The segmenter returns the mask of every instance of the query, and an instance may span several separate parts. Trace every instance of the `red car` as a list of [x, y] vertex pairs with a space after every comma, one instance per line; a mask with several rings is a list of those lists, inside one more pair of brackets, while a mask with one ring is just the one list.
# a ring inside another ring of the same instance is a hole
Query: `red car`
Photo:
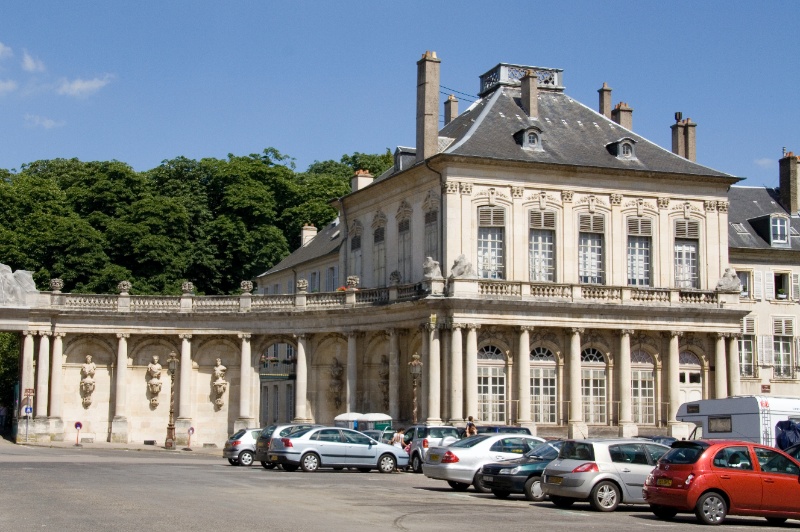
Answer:
[[705, 524], [720, 525], [728, 515], [764, 516], [771, 525], [781, 524], [789, 518], [800, 519], [800, 462], [775, 448], [748, 442], [715, 440], [676, 441], [648, 477], [643, 490], [644, 497], [657, 517], [666, 520], [673, 518], [678, 512], [694, 512], [698, 520]]

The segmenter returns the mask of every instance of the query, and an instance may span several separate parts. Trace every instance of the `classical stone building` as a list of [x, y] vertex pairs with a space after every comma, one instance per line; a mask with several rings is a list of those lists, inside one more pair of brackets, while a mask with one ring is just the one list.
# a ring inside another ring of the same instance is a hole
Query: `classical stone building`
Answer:
[[[542, 434], [569, 435], [657, 433], [686, 434], [688, 429], [674, 419], [678, 406], [684, 399], [752, 393], [756, 381], [739, 379], [743, 319], [749, 311], [729, 258], [729, 188], [740, 179], [695, 163], [695, 123], [677, 116], [671, 152], [634, 133], [630, 106], [611, 103], [611, 89], [602, 85], [597, 112], [565, 94], [562, 70], [499, 64], [480, 77], [480, 99], [459, 115], [455, 98], [445, 101], [445, 126], [439, 130], [439, 59], [427, 52], [418, 63], [416, 147], [396, 149], [394, 166], [380, 177], [358, 172], [351, 193], [335, 201], [340, 216], [326, 228], [304, 227], [301, 248], [251, 283], [245, 280], [241, 296], [194, 296], [189, 285], [182, 297], [131, 296], [123, 283], [119, 295], [63, 295], [57, 282], [49, 294], [20, 289], [0, 310], [0, 326], [23, 333], [21, 389], [34, 390], [31, 438], [74, 438], [76, 420], [95, 438], [122, 441], [164, 438], [172, 402], [179, 445], [193, 426], [194, 441], [220, 444], [232, 429], [294, 419], [329, 423], [342, 412], [385, 412], [402, 424], [417, 416], [422, 422], [462, 424], [469, 414], [482, 422], [522, 424]], [[415, 353], [420, 355], [424, 374], [415, 388], [408, 367]], [[172, 388], [167, 361], [173, 351], [179, 361]]]

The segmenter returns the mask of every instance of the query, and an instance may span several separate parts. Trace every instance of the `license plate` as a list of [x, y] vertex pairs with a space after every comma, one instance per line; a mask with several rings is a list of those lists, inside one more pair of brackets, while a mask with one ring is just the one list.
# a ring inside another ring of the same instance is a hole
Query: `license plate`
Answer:
[[561, 484], [563, 480], [563, 478], [558, 476], [548, 476], [547, 482], [553, 484]]
[[441, 457], [437, 454], [431, 454], [430, 456], [430, 460], [433, 461], [438, 461], [440, 458]]
[[672, 479], [668, 478], [661, 478], [657, 479], [657, 485], [660, 486], [671, 487], [672, 483]]
[[270, 455], [269, 457], [270, 461], [277, 461], [278, 459], [279, 458], [275, 455]]
[[490, 482], [493, 481], [493, 476], [487, 475], [483, 475], [483, 480], [486, 481]]

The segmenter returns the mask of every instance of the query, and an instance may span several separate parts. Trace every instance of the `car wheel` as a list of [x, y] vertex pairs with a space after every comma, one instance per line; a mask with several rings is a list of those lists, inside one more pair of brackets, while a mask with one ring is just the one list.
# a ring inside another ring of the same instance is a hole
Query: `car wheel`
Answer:
[[493, 490], [495, 489], [491, 490], [491, 491], [494, 496], [500, 499], [505, 499], [509, 497], [510, 493], [510, 492], [503, 490]]
[[248, 451], [242, 451], [239, 455], [238, 459], [238, 463], [243, 466], [251, 466], [254, 460], [252, 452]]
[[295, 464], [283, 464], [282, 466], [285, 471], [290, 472], [294, 472], [298, 470], [300, 466]]
[[423, 469], [422, 468], [422, 462], [421, 458], [418, 453], [417, 455], [416, 452], [412, 457], [411, 461], [411, 465], [412, 469], [415, 473], [422, 473]]
[[702, 523], [710, 525], [718, 525], [724, 522], [727, 512], [727, 503], [721, 494], [712, 491], [704, 494], [698, 499], [695, 508], [695, 514], [698, 520]]
[[559, 496], [551, 495], [550, 500], [554, 505], [560, 508], [567, 508], [572, 506], [575, 501], [575, 499], [564, 497]]
[[238, 461], [235, 459], [233, 459], [229, 458], [228, 461], [230, 465], [234, 466], [238, 465]]
[[526, 499], [530, 501], [537, 502], [543, 501], [546, 497], [542, 490], [541, 483], [541, 477], [535, 476], [527, 480], [524, 486], [524, 491]]
[[610, 512], [616, 509], [620, 502], [620, 491], [615, 483], [608, 481], [602, 481], [595, 485], [591, 492], [589, 501], [591, 505], [595, 510], [603, 512]]
[[673, 508], [656, 505], [651, 505], [651, 510], [654, 515], [658, 518], [662, 520], [670, 520], [676, 516], [678, 512], [677, 510]]
[[767, 517], [766, 519], [768, 523], [769, 524], [775, 526], [779, 526], [783, 524], [787, 521], [787, 518]]
[[277, 465], [277, 464], [270, 462], [265, 461], [261, 461], [261, 465], [266, 469], [275, 469]]
[[465, 491], [469, 488], [469, 484], [453, 481], [447, 481], [448, 484], [453, 490], [458, 491]]
[[319, 469], [320, 465], [320, 460], [319, 456], [314, 453], [308, 453], [302, 457], [301, 462], [301, 466], [304, 472], [315, 472]]
[[485, 486], [481, 478], [480, 473], [476, 473], [476, 474], [473, 480], [473, 486], [476, 492], [481, 493], [490, 493], [491, 489]]
[[362, 473], [369, 473], [371, 470], [371, 468], [365, 467], [360, 467], [362, 468], [358, 468], [358, 471]]
[[380, 457], [378, 464], [378, 468], [381, 473], [391, 473], [395, 471], [396, 467], [396, 462], [395, 457], [389, 454], [385, 454]]

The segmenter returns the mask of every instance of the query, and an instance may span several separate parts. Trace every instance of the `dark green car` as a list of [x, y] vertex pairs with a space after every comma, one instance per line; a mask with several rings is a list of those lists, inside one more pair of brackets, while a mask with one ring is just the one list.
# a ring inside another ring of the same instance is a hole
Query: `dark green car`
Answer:
[[524, 494], [527, 500], [538, 502], [545, 499], [541, 486], [541, 475], [546, 466], [557, 457], [563, 441], [557, 440], [542, 443], [526, 453], [520, 458], [503, 462], [485, 464], [481, 471], [481, 479], [484, 486], [490, 489], [497, 498], [506, 498], [511, 494]]

